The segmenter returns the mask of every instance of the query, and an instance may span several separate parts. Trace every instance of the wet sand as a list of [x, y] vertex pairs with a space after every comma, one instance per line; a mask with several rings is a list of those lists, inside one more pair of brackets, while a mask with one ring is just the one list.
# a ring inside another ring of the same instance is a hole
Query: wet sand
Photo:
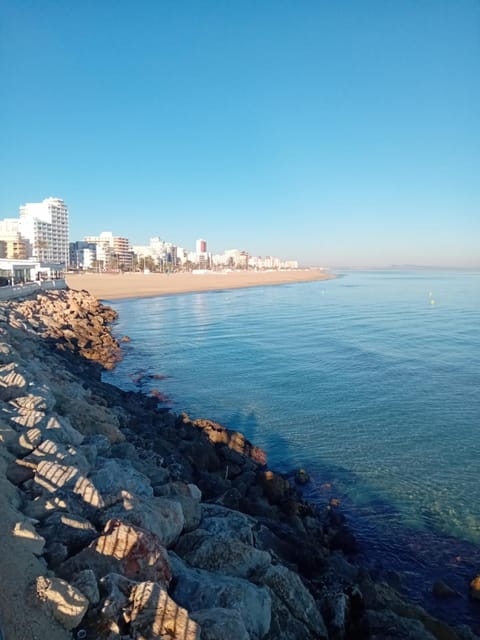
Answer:
[[305, 270], [254, 272], [212, 272], [199, 274], [185, 273], [161, 274], [151, 273], [147, 274], [139, 273], [109, 274], [105, 273], [95, 274], [88, 273], [82, 274], [68, 274], [66, 280], [69, 287], [78, 290], [86, 290], [98, 298], [105, 300], [161, 296], [195, 292], [282, 284], [330, 279], [334, 276], [327, 271], [307, 269]]

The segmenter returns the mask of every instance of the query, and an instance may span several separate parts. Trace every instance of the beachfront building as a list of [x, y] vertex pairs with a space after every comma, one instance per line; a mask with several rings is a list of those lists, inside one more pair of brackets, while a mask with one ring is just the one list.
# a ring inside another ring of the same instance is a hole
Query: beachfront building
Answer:
[[86, 270], [94, 268], [96, 257], [96, 244], [83, 241], [76, 241], [69, 244], [69, 264], [71, 269], [78, 270]]
[[83, 242], [94, 245], [96, 254], [95, 261], [96, 268], [103, 270], [113, 269], [118, 270], [131, 271], [133, 267], [133, 253], [128, 238], [115, 236], [109, 231], [107, 232], [101, 232], [99, 236], [86, 236]]
[[0, 221], [0, 242], [2, 243], [1, 258], [12, 259], [19, 259], [24, 260], [28, 258], [29, 252], [29, 242], [20, 235], [18, 218], [7, 218]]
[[167, 270], [167, 271], [175, 269], [177, 265], [177, 256], [178, 250], [177, 246], [173, 243], [162, 240], [160, 237], [155, 237], [150, 239], [149, 249], [157, 264], [161, 270]]
[[19, 235], [28, 243], [28, 256], [40, 262], [62, 264], [65, 268], [69, 259], [69, 228], [68, 207], [62, 199], [50, 197], [38, 203], [27, 203], [20, 207], [20, 216], [18, 224]]

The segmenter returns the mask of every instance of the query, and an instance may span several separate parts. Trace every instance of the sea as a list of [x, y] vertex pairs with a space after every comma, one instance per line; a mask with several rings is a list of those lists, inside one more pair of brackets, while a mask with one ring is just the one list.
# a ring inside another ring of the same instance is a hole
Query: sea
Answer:
[[[194, 417], [210, 418], [242, 433], [267, 453], [270, 467], [286, 474], [303, 467], [312, 476], [304, 497], [322, 506], [335, 497], [358, 539], [358, 557], [377, 576], [390, 581], [416, 602], [451, 623], [472, 625], [480, 630], [480, 604], [468, 600], [468, 582], [480, 572], [480, 271], [344, 270], [330, 280], [109, 302], [120, 314], [113, 330], [118, 337], [128, 335], [132, 341], [124, 345], [124, 359], [103, 379], [122, 388], [152, 393], [161, 398], [161, 404]], [[440, 601], [432, 595], [432, 584], [441, 579], [458, 592], [458, 596]]]

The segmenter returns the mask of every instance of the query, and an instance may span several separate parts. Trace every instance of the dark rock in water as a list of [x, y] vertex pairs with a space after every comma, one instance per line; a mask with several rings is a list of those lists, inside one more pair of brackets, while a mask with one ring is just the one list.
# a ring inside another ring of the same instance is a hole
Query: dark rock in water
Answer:
[[310, 481], [310, 477], [308, 473], [302, 468], [296, 471], [295, 476], [295, 482], [300, 485], [304, 485], [308, 483]]
[[271, 503], [278, 504], [283, 502], [292, 496], [293, 490], [288, 481], [281, 475], [269, 470], [260, 472], [257, 477], [257, 481], [262, 488], [265, 495]]
[[432, 591], [433, 595], [438, 598], [448, 598], [455, 597], [459, 595], [456, 591], [442, 580], [438, 580], [433, 584]]
[[391, 611], [374, 611], [372, 610], [367, 612], [365, 617], [368, 631], [367, 637], [381, 640], [436, 640], [434, 635], [427, 631], [420, 621], [413, 619], [402, 617]]
[[331, 538], [330, 547], [334, 550], [340, 550], [347, 554], [351, 554], [357, 552], [357, 542], [353, 533], [345, 526], [336, 532], [332, 539]]

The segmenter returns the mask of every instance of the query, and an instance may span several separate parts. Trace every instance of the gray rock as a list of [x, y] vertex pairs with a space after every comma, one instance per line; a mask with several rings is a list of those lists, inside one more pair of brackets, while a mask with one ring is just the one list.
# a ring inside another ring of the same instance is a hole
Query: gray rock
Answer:
[[181, 606], [187, 608], [191, 611], [216, 608], [234, 609], [239, 613], [250, 637], [254, 640], [263, 638], [267, 633], [270, 627], [271, 617], [271, 597], [269, 591], [262, 587], [258, 587], [243, 579], [234, 577], [224, 576], [197, 569], [190, 569], [174, 554], [170, 552], [169, 556], [176, 581], [172, 595], [175, 601]]
[[39, 532], [48, 540], [55, 540], [55, 542], [63, 544], [67, 549], [69, 554], [75, 553], [92, 542], [98, 535], [97, 531], [94, 527], [87, 519], [80, 516], [64, 512], [55, 512], [47, 516], [38, 528]]
[[25, 461], [30, 462], [35, 466], [41, 461], [50, 461], [57, 462], [64, 465], [70, 466], [74, 466], [83, 474], [87, 475], [91, 467], [85, 456], [76, 447], [51, 440], [44, 440], [29, 455], [24, 458]]
[[89, 569], [85, 569], [78, 573], [71, 582], [72, 586], [79, 590], [92, 604], [97, 604], [100, 600], [99, 588], [98, 587], [97, 580], [93, 571]]
[[198, 529], [182, 536], [176, 547], [175, 551], [187, 561], [191, 566], [205, 570], [248, 579], [256, 573], [266, 569], [271, 563], [270, 555], [264, 551], [260, 551], [231, 536], [219, 536], [202, 529]]
[[153, 491], [148, 478], [136, 470], [128, 460], [97, 457], [97, 468], [90, 475], [90, 480], [102, 496], [106, 504], [113, 504], [122, 491], [127, 491], [140, 496], [148, 497], [153, 497]]
[[294, 617], [290, 611], [284, 603], [276, 594], [272, 593], [272, 617], [270, 631], [264, 640], [318, 640], [327, 636], [313, 634], [309, 628], [301, 621]]
[[117, 520], [109, 520], [105, 526], [103, 533], [77, 554], [71, 557], [58, 569], [58, 573], [63, 577], [71, 579], [80, 571], [86, 569], [92, 569], [98, 579], [110, 573], [118, 573], [131, 580], [160, 582], [167, 587], [171, 579], [171, 572], [167, 552], [155, 535], [132, 525], [128, 525]]
[[435, 637], [427, 631], [420, 621], [410, 618], [403, 618], [388, 610], [380, 611], [367, 610], [365, 616], [368, 627], [369, 633], [368, 637], [372, 640], [435, 640]]
[[33, 478], [34, 474], [34, 470], [31, 465], [26, 464], [20, 459], [16, 459], [9, 463], [6, 470], [6, 476], [9, 481], [13, 484], [17, 486], [21, 485], [25, 482]]
[[203, 514], [201, 523], [201, 528], [213, 535], [224, 537], [233, 537], [249, 545], [254, 546], [254, 537], [253, 532], [257, 524], [255, 519], [240, 512], [232, 510], [216, 504], [203, 504]]
[[111, 443], [109, 439], [106, 435], [102, 434], [92, 434], [84, 437], [83, 445], [94, 445], [97, 451], [97, 455], [106, 457], [110, 456], [111, 450]]
[[162, 496], [171, 499], [180, 504], [184, 515], [184, 531], [192, 531], [198, 527], [202, 517], [201, 492], [199, 488], [193, 484], [189, 484], [177, 481], [154, 487], [154, 496]]
[[[170, 473], [168, 469], [164, 467], [153, 465], [145, 465], [143, 473], [149, 478], [154, 490], [154, 494], [156, 488], [166, 484], [170, 478]], [[160, 491], [157, 495], [161, 495]]]
[[348, 597], [345, 593], [341, 592], [339, 593], [328, 593], [322, 600], [322, 609], [329, 622], [329, 627], [330, 637], [334, 640], [338, 638], [343, 640], [347, 628], [350, 609], [350, 602]]
[[67, 559], [68, 555], [68, 551], [67, 547], [63, 544], [58, 542], [53, 541], [53, 542], [50, 541], [47, 545], [45, 549], [44, 556], [49, 566], [54, 569], [58, 567]]
[[23, 396], [28, 387], [28, 372], [22, 367], [14, 362], [2, 366], [0, 366], [0, 399], [4, 401], [8, 401], [19, 396]]
[[179, 606], [168, 594], [165, 588], [155, 582], [142, 582], [133, 586], [130, 595], [131, 608], [129, 614], [131, 622], [130, 627], [134, 637], [147, 639], [168, 638], [172, 640], [200, 640], [200, 629], [195, 621], [191, 619], [187, 610]]
[[41, 411], [51, 411], [55, 405], [55, 397], [49, 388], [45, 385], [39, 386], [29, 385], [27, 395], [16, 397], [12, 404], [19, 408]]
[[[93, 509], [102, 508], [105, 504], [102, 496], [93, 483], [77, 469], [72, 466], [63, 465], [55, 462], [41, 461], [38, 465], [34, 477], [34, 487], [37, 495], [44, 495], [51, 494], [51, 498], [55, 495], [65, 498], [68, 496], [68, 492], [74, 493], [77, 499]], [[67, 501], [67, 509], [72, 506], [70, 510], [74, 513], [78, 513], [77, 509], [73, 508], [72, 501]]]
[[97, 521], [103, 525], [111, 518], [116, 518], [139, 527], [156, 535], [164, 547], [170, 547], [177, 541], [184, 527], [184, 517], [181, 503], [165, 498], [155, 497], [146, 499], [133, 495], [128, 492], [122, 492], [121, 500], [101, 513]]
[[38, 533], [35, 527], [34, 521], [28, 518], [24, 518], [20, 521], [16, 522], [11, 533], [16, 537], [22, 538], [23, 546], [37, 556], [41, 555], [44, 549], [45, 543], [45, 539], [42, 535]]
[[191, 618], [197, 622], [201, 628], [201, 640], [223, 640], [227, 639], [234, 640], [249, 640], [250, 637], [240, 614], [237, 610], [221, 608], [213, 608], [192, 612]]
[[[324, 638], [328, 638], [328, 633], [322, 615], [319, 610], [313, 597], [303, 583], [298, 575], [282, 565], [274, 565], [267, 568], [259, 578], [260, 583], [268, 586], [288, 610], [292, 616], [306, 627], [313, 635], [313, 637]], [[284, 617], [280, 608], [277, 614], [277, 618], [283, 619]]]
[[123, 616], [124, 611], [128, 610], [129, 602], [129, 598], [131, 590], [136, 583], [122, 575], [115, 573], [108, 573], [99, 580], [101, 595], [99, 610], [99, 615], [102, 625], [119, 635], [119, 621]]
[[87, 599], [81, 592], [65, 581], [57, 578], [48, 578], [41, 576], [36, 580], [36, 594], [39, 600], [42, 604], [62, 626], [69, 630], [73, 629], [78, 626], [87, 611], [89, 603]]

